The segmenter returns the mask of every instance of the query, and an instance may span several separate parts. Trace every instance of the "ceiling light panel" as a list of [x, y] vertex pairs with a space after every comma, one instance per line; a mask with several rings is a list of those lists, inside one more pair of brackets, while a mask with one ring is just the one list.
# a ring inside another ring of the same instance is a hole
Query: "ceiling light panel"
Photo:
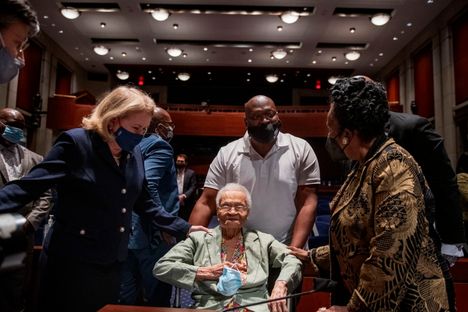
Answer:
[[262, 15], [274, 15], [279, 16], [285, 12], [292, 11], [300, 17], [312, 15], [315, 8], [310, 6], [308, 7], [300, 6], [296, 7], [288, 6], [264, 6], [218, 5], [200, 4], [196, 5], [188, 4], [169, 4], [147, 3], [140, 3], [140, 7], [142, 11], [149, 13], [159, 9], [165, 9], [171, 14], [212, 14], [235, 15], [251, 15], [255, 16]]
[[117, 4], [119, 3], [111, 2], [61, 2], [62, 7], [70, 7], [75, 9], [79, 11], [80, 12], [89, 12], [87, 11], [95, 12], [108, 13], [119, 12], [121, 7]]
[[342, 17], [353, 17], [368, 16], [372, 16], [376, 14], [383, 13], [390, 15], [393, 13], [393, 9], [385, 8], [352, 8], [342, 7], [338, 7], [334, 9], [333, 15], [334, 15]]
[[156, 44], [169, 46], [186, 45], [201, 46], [206, 47], [208, 46], [222, 48], [222, 47], [239, 48], [253, 48], [257, 47], [270, 48], [298, 49], [302, 48], [302, 42], [280, 42], [258, 41], [238, 41], [216, 40], [188, 40], [166, 39], [155, 39]]

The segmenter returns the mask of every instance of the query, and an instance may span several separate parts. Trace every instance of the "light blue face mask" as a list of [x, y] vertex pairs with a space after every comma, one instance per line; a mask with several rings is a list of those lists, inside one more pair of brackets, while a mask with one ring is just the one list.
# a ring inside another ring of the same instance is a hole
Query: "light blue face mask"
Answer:
[[7, 125], [5, 125], [5, 128], [2, 134], [2, 137], [6, 140], [14, 144], [17, 144], [21, 142], [25, 139], [23, 130], [19, 128]]
[[1, 45], [0, 50], [0, 84], [4, 84], [12, 80], [18, 73], [20, 69], [24, 66], [24, 62], [21, 60], [12, 56], [9, 52], [5, 46], [3, 39], [0, 34], [0, 41]]
[[233, 296], [242, 285], [241, 273], [237, 270], [227, 267], [223, 267], [223, 274], [221, 275], [217, 284], [217, 291], [225, 296]]

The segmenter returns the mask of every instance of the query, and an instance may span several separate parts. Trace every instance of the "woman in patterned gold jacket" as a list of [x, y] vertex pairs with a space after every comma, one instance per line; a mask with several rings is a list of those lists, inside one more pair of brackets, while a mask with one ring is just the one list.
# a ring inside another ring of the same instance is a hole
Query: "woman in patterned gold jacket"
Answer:
[[323, 246], [308, 252], [291, 247], [292, 253], [304, 259], [307, 255], [322, 275], [330, 270], [331, 278], [339, 283], [332, 297], [333, 306], [323, 311], [449, 311], [446, 284], [439, 260], [440, 252], [430, 235], [428, 201], [432, 196], [420, 168], [409, 153], [385, 135], [385, 126], [389, 115], [385, 89], [379, 84], [365, 77], [354, 77], [338, 80], [331, 90], [331, 105], [327, 118], [328, 135], [327, 150], [335, 160], [351, 159], [357, 162], [347, 179], [330, 204], [332, 215], [330, 226], [330, 241], [328, 246]]

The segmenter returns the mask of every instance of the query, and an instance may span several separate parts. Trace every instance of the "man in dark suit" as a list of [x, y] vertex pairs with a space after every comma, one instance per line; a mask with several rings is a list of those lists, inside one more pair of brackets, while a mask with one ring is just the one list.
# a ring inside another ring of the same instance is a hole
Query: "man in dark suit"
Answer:
[[[18, 212], [27, 218], [23, 228], [28, 237], [27, 256], [25, 260], [26, 266], [11, 270], [2, 273], [2, 278], [0, 284], [0, 310], [5, 311], [21, 311], [24, 307], [24, 300], [31, 299], [31, 276], [32, 256], [34, 240], [34, 233], [48, 213], [50, 206], [51, 194], [48, 192], [36, 200], [26, 205]], [[24, 116], [18, 110], [10, 108], [2, 108], [0, 112], [0, 189], [8, 182], [19, 179], [28, 173], [32, 167], [41, 162], [43, 157], [20, 145], [21, 142], [25, 139], [24, 135], [25, 121]]]
[[189, 218], [195, 202], [196, 188], [197, 184], [196, 179], [196, 175], [194, 171], [187, 168], [188, 163], [188, 159], [187, 155], [183, 154], [179, 154], [176, 159], [177, 175], [177, 181], [179, 193], [179, 206], [180, 204], [179, 215], [180, 217], [186, 220]]

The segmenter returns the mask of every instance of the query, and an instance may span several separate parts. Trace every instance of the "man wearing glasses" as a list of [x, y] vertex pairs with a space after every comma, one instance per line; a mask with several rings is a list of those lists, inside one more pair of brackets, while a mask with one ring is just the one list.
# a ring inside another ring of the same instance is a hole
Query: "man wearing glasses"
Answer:
[[0, 0], [0, 84], [7, 83], [14, 78], [25, 63], [23, 51], [28, 47], [28, 39], [36, 34], [39, 30], [39, 25], [36, 14], [32, 9], [28, 1], [14, 0]]
[[252, 195], [252, 206], [246, 226], [272, 235], [282, 243], [303, 248], [306, 244], [314, 221], [317, 202], [316, 188], [320, 183], [319, 163], [311, 146], [303, 139], [284, 133], [280, 132], [281, 123], [273, 100], [263, 95], [258, 95], [249, 100], [245, 105], [245, 123], [247, 130], [243, 137], [221, 148], [211, 165], [205, 181], [203, 193], [194, 208], [190, 218], [190, 224], [196, 224], [207, 225], [216, 211], [215, 200], [218, 190], [228, 183], [238, 183], [246, 187]]

